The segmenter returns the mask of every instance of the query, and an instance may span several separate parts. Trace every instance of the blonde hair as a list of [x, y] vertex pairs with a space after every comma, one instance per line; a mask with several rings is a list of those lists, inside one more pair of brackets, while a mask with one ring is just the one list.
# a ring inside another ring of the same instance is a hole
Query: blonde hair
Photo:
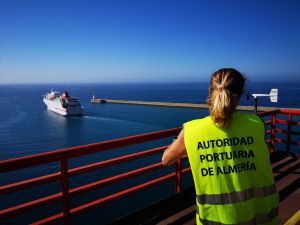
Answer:
[[244, 76], [239, 72], [235, 69], [231, 68], [223, 68], [213, 73], [211, 77], [207, 102], [209, 106], [211, 117], [215, 124], [223, 128], [228, 127], [230, 123], [232, 118], [232, 114], [235, 112], [236, 108], [244, 89], [245, 80], [246, 80]]

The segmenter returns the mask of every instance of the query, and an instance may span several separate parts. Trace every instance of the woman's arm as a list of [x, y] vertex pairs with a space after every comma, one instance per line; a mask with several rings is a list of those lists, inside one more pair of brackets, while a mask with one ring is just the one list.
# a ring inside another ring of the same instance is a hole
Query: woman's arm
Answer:
[[186, 155], [186, 150], [184, 142], [184, 132], [182, 129], [176, 140], [165, 150], [163, 155], [162, 158], [162, 164], [165, 166], [167, 166], [171, 165], [179, 159]]

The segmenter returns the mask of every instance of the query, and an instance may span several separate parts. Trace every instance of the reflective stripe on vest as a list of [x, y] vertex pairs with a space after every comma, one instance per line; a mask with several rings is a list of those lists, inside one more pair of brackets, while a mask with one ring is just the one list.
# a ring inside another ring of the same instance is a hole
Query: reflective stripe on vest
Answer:
[[[254, 216], [254, 218], [249, 221], [243, 222], [234, 225], [256, 225], [258, 224], [271, 222], [278, 214], [278, 207], [274, 207], [276, 208], [271, 209], [271, 211], [265, 214], [258, 214]], [[203, 225], [228, 225], [223, 223], [209, 220], [200, 218], [199, 213], [199, 209], [197, 205], [196, 212], [197, 214], [199, 219]]]
[[263, 187], [261, 188], [250, 188], [244, 191], [220, 194], [209, 194], [197, 195], [197, 202], [200, 204], [218, 204], [220, 205], [225, 204], [229, 204], [239, 202], [246, 201], [254, 197], [265, 197], [272, 194], [276, 193], [276, 188], [275, 184], [271, 184], [273, 185]]

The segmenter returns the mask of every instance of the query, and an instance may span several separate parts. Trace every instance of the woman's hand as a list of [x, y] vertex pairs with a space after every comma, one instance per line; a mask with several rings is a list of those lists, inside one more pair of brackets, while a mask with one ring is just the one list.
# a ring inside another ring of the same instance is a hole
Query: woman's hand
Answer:
[[168, 166], [171, 165], [179, 159], [185, 156], [186, 154], [186, 150], [184, 142], [184, 132], [182, 129], [176, 140], [165, 150], [163, 155], [162, 158], [162, 163], [164, 166]]

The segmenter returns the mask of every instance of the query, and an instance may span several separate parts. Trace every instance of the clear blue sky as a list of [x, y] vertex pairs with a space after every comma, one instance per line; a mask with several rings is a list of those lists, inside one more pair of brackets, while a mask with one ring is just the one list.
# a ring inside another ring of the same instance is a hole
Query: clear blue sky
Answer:
[[198, 0], [135, 0], [78, 1], [50, 0], [46, 1], [0, 0], [0, 83], [92, 82], [137, 82], [206, 81], [212, 72], [221, 67], [234, 67], [246, 74], [250, 80], [300, 79], [300, 0], [277, 1], [245, 0], [202, 1]]

